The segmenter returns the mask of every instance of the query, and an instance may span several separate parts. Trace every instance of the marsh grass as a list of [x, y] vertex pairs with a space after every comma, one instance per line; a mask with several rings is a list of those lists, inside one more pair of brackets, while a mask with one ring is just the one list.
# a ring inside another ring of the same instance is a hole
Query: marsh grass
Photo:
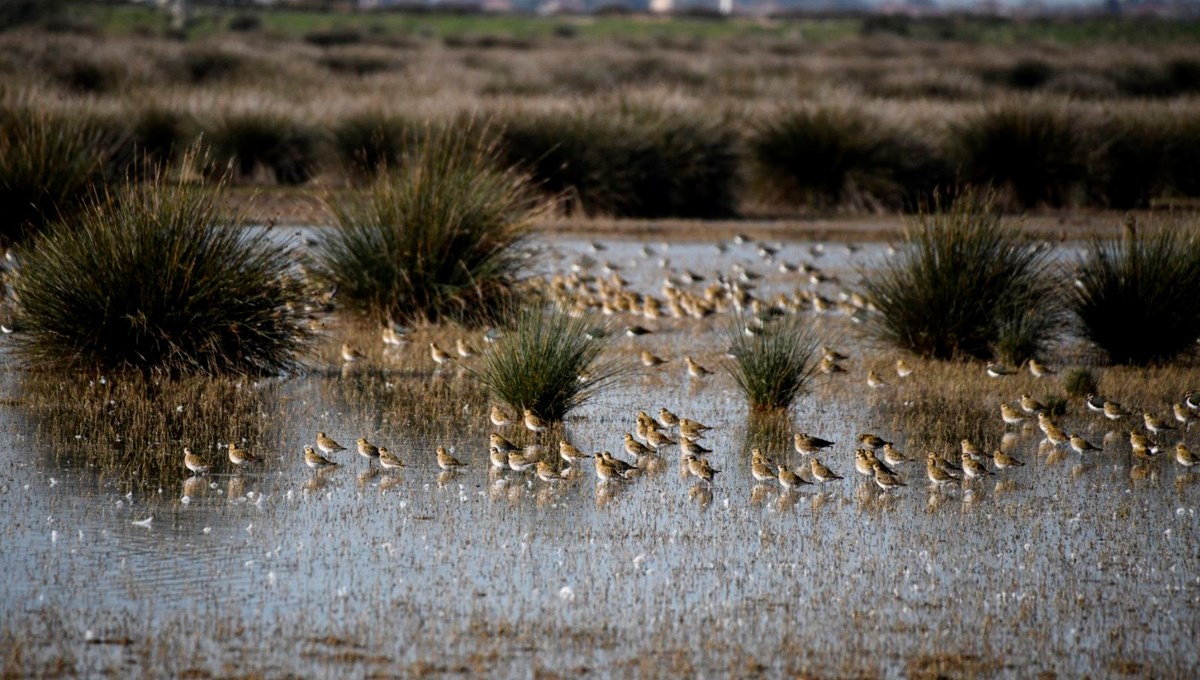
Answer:
[[874, 309], [867, 317], [866, 332], [879, 341], [927, 357], [946, 359], [962, 356], [981, 358], [1000, 354], [1010, 361], [1021, 361], [1039, 353], [1054, 336], [1059, 315], [1052, 303], [1053, 282], [1050, 276], [1049, 251], [1023, 238], [1017, 230], [1004, 225], [992, 195], [968, 192], [949, 204], [938, 200], [905, 230], [905, 246], [899, 254], [863, 272], [863, 288]]
[[816, 108], [782, 113], [761, 122], [751, 131], [747, 143], [751, 164], [752, 183], [760, 195], [788, 204], [824, 209], [847, 207], [865, 209], [912, 207], [927, 197], [934, 188], [947, 182], [951, 175], [945, 160], [935, 148], [913, 135], [902, 135], [868, 114], [836, 108]]
[[284, 423], [278, 417], [280, 396], [277, 381], [256, 382], [233, 378], [144, 376], [137, 374], [82, 377], [65, 381], [58, 376], [36, 371], [25, 374], [20, 381], [20, 399], [36, 427], [37, 436], [54, 442], [59, 464], [67, 468], [91, 468], [100, 474], [152, 487], [170, 486], [191, 474], [182, 465], [182, 446], [189, 446], [215, 464], [214, 471], [231, 468], [218, 446], [232, 440], [249, 442], [255, 451], [264, 454], [277, 443]]
[[733, 358], [724, 362], [724, 366], [753, 411], [777, 411], [787, 409], [807, 388], [818, 367], [816, 358], [820, 341], [809, 320], [799, 315], [789, 315], [768, 320], [754, 336], [745, 335], [745, 319], [735, 315], [725, 331]]
[[1200, 333], [1200, 298], [1194, 294], [1200, 284], [1200, 233], [1194, 223], [1183, 225], [1160, 224], [1144, 229], [1129, 221], [1123, 238], [1109, 240], [1097, 234], [1089, 242], [1077, 269], [1076, 285], [1072, 287], [1070, 305], [1079, 322], [1082, 335], [1115, 364], [1145, 364], [1169, 361], [1194, 348]]
[[602, 359], [612, 333], [588, 335], [603, 322], [586, 315], [575, 317], [557, 309], [545, 309], [539, 305], [528, 304], [512, 313], [502, 334], [468, 371], [477, 378], [493, 398], [520, 412], [527, 408], [549, 422], [561, 421], [568, 413], [631, 372], [634, 364], [622, 358]]
[[272, 374], [294, 369], [309, 337], [300, 309], [299, 287], [291, 272], [293, 259], [290, 248], [273, 243], [265, 233], [232, 228], [218, 213], [222, 187], [190, 186], [161, 175], [143, 185], [129, 184], [112, 193], [101, 194], [70, 228], [57, 229], [26, 253], [11, 286], [19, 303], [17, 313], [27, 329], [18, 346], [20, 356], [32, 365], [87, 371], [128, 371], [155, 374]]
[[714, 218], [728, 217], [736, 213], [739, 159], [735, 134], [721, 122], [680, 113], [671, 113], [656, 107], [627, 104], [595, 110], [550, 114], [512, 116], [505, 120], [499, 148], [507, 162], [527, 170], [544, 192], [561, 197], [565, 208], [587, 214], [633, 217], [681, 217]]
[[46, 113], [20, 107], [0, 110], [0, 209], [4, 215], [0, 228], [0, 247], [22, 242], [44, 231], [53, 221], [70, 219], [83, 207], [89, 194], [104, 182], [106, 170], [115, 152], [115, 142], [87, 116]]
[[260, 178], [263, 172], [267, 172], [280, 185], [298, 185], [307, 182], [317, 171], [321, 138], [320, 131], [289, 116], [264, 110], [225, 114], [211, 125], [207, 139], [212, 162], [205, 167], [209, 174], [218, 175], [231, 166], [236, 172], [236, 178], [240, 180]]
[[752, 410], [747, 419], [741, 454], [748, 459], [753, 448], [758, 448], [767, 456], [787, 457], [791, 453], [793, 445], [792, 437], [796, 430], [791, 413], [785, 410]]
[[1088, 395], [1097, 393], [1099, 389], [1097, 378], [1093, 372], [1085, 368], [1072, 368], [1065, 372], [1063, 378], [1063, 385], [1066, 392], [1069, 396], [1077, 398], [1084, 398]]
[[514, 299], [526, 255], [522, 247], [546, 207], [531, 188], [528, 177], [495, 164], [493, 146], [459, 130], [438, 130], [427, 135], [397, 169], [384, 171], [361, 200], [334, 198], [327, 203], [337, 227], [323, 235], [316, 257], [319, 276], [338, 286], [340, 298], [357, 311], [381, 321], [388, 318], [412, 322], [434, 322], [447, 319], [470, 324], [493, 320]]
[[416, 142], [420, 129], [418, 125], [400, 116], [368, 111], [349, 115], [340, 119], [333, 124], [331, 136], [336, 155], [349, 176], [359, 182], [368, 182], [387, 169], [399, 170], [407, 149]]
[[1084, 180], [1088, 174], [1091, 151], [1087, 142], [1089, 121], [1069, 113], [1060, 106], [1022, 102], [999, 105], [962, 121], [954, 130], [952, 142], [961, 165], [965, 181], [981, 185], [990, 184], [1011, 195], [1016, 205], [1023, 208], [1035, 208], [1040, 206], [1061, 207], [1074, 204], [1080, 199]]

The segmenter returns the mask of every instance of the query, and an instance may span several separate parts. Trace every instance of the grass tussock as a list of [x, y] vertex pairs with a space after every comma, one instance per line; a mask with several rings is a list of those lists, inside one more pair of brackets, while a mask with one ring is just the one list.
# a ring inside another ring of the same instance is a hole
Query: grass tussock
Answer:
[[0, 224], [0, 247], [16, 244], [42, 232], [52, 222], [69, 219], [81, 209], [90, 193], [104, 181], [106, 170], [114, 153], [114, 140], [85, 116], [51, 114], [23, 108], [0, 110], [0, 210], [5, 215]]
[[1098, 380], [1093, 372], [1085, 368], [1072, 368], [1065, 372], [1063, 378], [1063, 385], [1068, 397], [1083, 398], [1099, 392]]
[[632, 365], [619, 359], [601, 360], [610, 333], [596, 334], [597, 320], [586, 315], [575, 317], [559, 310], [546, 310], [537, 305], [525, 305], [511, 316], [503, 333], [469, 370], [482, 383], [493, 398], [520, 412], [527, 408], [548, 421], [559, 422], [570, 412], [630, 371]]
[[430, 133], [395, 170], [383, 171], [363, 200], [335, 198], [328, 205], [337, 227], [324, 234], [317, 254], [319, 276], [338, 286], [340, 298], [359, 311], [375, 318], [425, 322], [452, 320], [468, 324], [493, 320], [514, 299], [526, 252], [521, 248], [545, 207], [536, 196], [526, 176], [497, 165], [493, 147], [474, 134], [445, 130]]
[[298, 286], [291, 276], [291, 250], [272, 242], [266, 234], [233, 229], [217, 213], [221, 188], [188, 186], [159, 176], [142, 186], [128, 185], [81, 212], [71, 229], [57, 229], [26, 253], [12, 282], [21, 320], [27, 329], [19, 347], [21, 356], [33, 365], [79, 370], [126, 371], [154, 374], [274, 374], [295, 368], [308, 336], [299, 308]]
[[1088, 145], [1087, 122], [1074, 117], [1063, 108], [1022, 102], [997, 106], [967, 119], [958, 125], [952, 136], [965, 181], [981, 185], [990, 184], [1009, 195], [1016, 205], [1023, 208], [1068, 206], [1079, 202], [1084, 180], [1088, 176], [1090, 150]]
[[1105, 239], [1097, 235], [1090, 241], [1079, 265], [1070, 303], [1079, 322], [1083, 336], [1105, 354], [1111, 362], [1125, 364], [1145, 364], [1168, 361], [1195, 347], [1200, 333], [1200, 298], [1195, 294], [1200, 284], [1200, 234], [1195, 225], [1159, 225], [1143, 229], [1130, 220], [1122, 239]]
[[365, 182], [377, 177], [380, 172], [389, 169], [398, 170], [408, 147], [415, 142], [419, 129], [416, 124], [400, 116], [368, 111], [349, 115], [334, 123], [331, 136], [336, 156], [349, 176], [359, 182]]
[[739, 160], [735, 135], [722, 123], [648, 107], [623, 106], [613, 110], [580, 111], [563, 114], [522, 115], [505, 121], [500, 148], [507, 162], [527, 170], [542, 189], [563, 199], [564, 208], [586, 214], [652, 218], [665, 217], [723, 218], [736, 214]]
[[1015, 363], [1037, 355], [1053, 337], [1058, 316], [1051, 303], [1053, 283], [1049, 275], [1049, 251], [1022, 238], [1018, 230], [1004, 225], [992, 195], [969, 192], [948, 204], [939, 201], [918, 217], [905, 233], [905, 246], [899, 254], [864, 273], [864, 290], [875, 309], [867, 318], [868, 333], [879, 341], [929, 358], [948, 359], [960, 356], [982, 358], [994, 355]]
[[937, 150], [916, 136], [893, 130], [869, 115], [835, 108], [818, 108], [786, 112], [764, 121], [749, 135], [748, 147], [755, 190], [769, 200], [821, 209], [845, 208], [870, 209], [913, 207], [950, 178], [950, 172]]
[[207, 137], [212, 162], [207, 169], [211, 172], [218, 172], [228, 167], [233, 169], [238, 180], [261, 179], [266, 173], [281, 185], [299, 185], [309, 180], [317, 171], [320, 131], [285, 115], [261, 110], [247, 112], [227, 114], [216, 121]]
[[725, 363], [725, 368], [746, 399], [752, 411], [774, 411], [786, 409], [805, 391], [818, 366], [816, 356], [820, 342], [808, 319], [796, 314], [770, 320], [752, 335], [745, 334], [745, 319], [736, 318], [727, 331], [733, 358]]

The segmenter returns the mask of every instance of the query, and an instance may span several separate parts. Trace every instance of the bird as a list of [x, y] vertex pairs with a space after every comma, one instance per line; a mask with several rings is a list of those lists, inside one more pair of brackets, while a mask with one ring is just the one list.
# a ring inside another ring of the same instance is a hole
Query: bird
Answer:
[[857, 439], [859, 443], [868, 448], [873, 450], [881, 448], [885, 445], [891, 443], [873, 434], [864, 433], [859, 435]]
[[1003, 469], [1011, 467], [1015, 467], [1024, 466], [1024, 463], [1002, 450], [998, 449], [993, 452], [992, 457], [994, 466], [998, 469]]
[[211, 469], [211, 464], [204, 461], [196, 454], [192, 452], [190, 448], [184, 447], [183, 451], [184, 455], [184, 465], [190, 471], [197, 474], [203, 474], [208, 473]]
[[898, 377], [902, 379], [908, 377], [913, 373], [913, 369], [902, 359], [897, 359], [895, 365], [895, 369]]
[[682, 453], [686, 455], [699, 456], [713, 451], [692, 440], [685, 438], [681, 438], [679, 442]]
[[637, 457], [653, 454], [654, 450], [638, 441], [629, 433], [624, 433], [624, 451], [630, 455]]
[[318, 432], [316, 436], [316, 444], [318, 449], [325, 454], [331, 454], [346, 450], [346, 448], [342, 446], [332, 439], [327, 436], [324, 432]]
[[887, 383], [877, 374], [875, 370], [872, 369], [868, 371], [867, 379], [867, 383], [870, 388], [875, 389], [886, 387]]
[[1001, 418], [1005, 424], [1016, 425], [1024, 422], [1027, 418], [1019, 413], [1017, 410], [1007, 403], [1000, 403]]
[[1158, 418], [1148, 411], [1143, 414], [1144, 424], [1146, 429], [1156, 434], [1177, 429], [1177, 428]]
[[691, 356], [687, 355], [685, 359], [688, 375], [695, 378], [701, 378], [712, 374], [713, 372], [705, 367], [695, 362]]
[[618, 471], [617, 467], [610, 461], [609, 457], [604, 454], [607, 452], [601, 452], [594, 456], [594, 463], [597, 476], [598, 479], [605, 482], [613, 480], [625, 480], [626, 478], [624, 474]]
[[995, 362], [988, 362], [986, 371], [989, 376], [993, 378], [1001, 378], [1012, 374], [1012, 371], [1003, 365]]
[[568, 466], [572, 466], [581, 461], [591, 457], [580, 450], [570, 443], [564, 440], [560, 440], [559, 445], [559, 450], [560, 458], [566, 462]]
[[523, 412], [523, 421], [526, 428], [535, 433], [540, 433], [545, 431], [549, 428], [549, 424], [530, 409], [526, 408]]
[[628, 479], [629, 475], [637, 471], [638, 467], [615, 457], [610, 453], [606, 451], [602, 454], [607, 462], [624, 478]]
[[512, 424], [514, 421], [514, 417], [497, 405], [492, 405], [489, 414], [489, 418], [493, 425], [500, 427], [505, 427]]
[[507, 454], [513, 452], [519, 452], [521, 449], [498, 433], [491, 433], [489, 440], [490, 446], [495, 448], [502, 453]]
[[451, 361], [454, 358], [447, 352], [438, 347], [436, 343], [430, 341], [429, 345], [430, 353], [432, 359], [439, 367]]
[[906, 456], [895, 448], [892, 443], [886, 443], [882, 450], [884, 456], [883, 460], [890, 466], [898, 465], [912, 461], [913, 459]]
[[812, 485], [812, 483], [789, 469], [781, 463], [778, 467], [778, 480], [781, 486], [786, 490], [790, 490], [803, 485]]
[[770, 463], [761, 453], [760, 449], [756, 448], [752, 450], [752, 468], [751, 466], [752, 475], [756, 481], [764, 482], [777, 479], [777, 473], [772, 471]]
[[968, 438], [964, 438], [960, 443], [961, 451], [962, 454], [976, 460], [981, 459], [983, 455], [982, 451]]
[[660, 422], [668, 427], [674, 427], [679, 425], [680, 421], [679, 417], [664, 407], [659, 409], [658, 418]]
[[688, 473], [711, 485], [714, 479], [715, 474], [721, 472], [712, 467], [707, 459], [688, 454], [684, 459], [687, 465]]
[[874, 464], [877, 460], [871, 450], [859, 448], [855, 452], [855, 469], [859, 474], [866, 475], [873, 475]]
[[666, 363], [666, 360], [646, 350], [641, 350], [640, 357], [641, 363], [646, 367], [656, 367]]
[[509, 451], [507, 458], [508, 464], [510, 469], [516, 472], [524, 472], [535, 465], [536, 459], [528, 455], [522, 451]]
[[362, 359], [366, 356], [362, 352], [353, 347], [348, 343], [343, 343], [341, 350], [341, 356], [344, 362], [354, 362]]
[[692, 431], [690, 432], [702, 433], [713, 429], [713, 428], [690, 419], [685, 418], [681, 418], [678, 425], [682, 432]]
[[1094, 412], [1103, 413], [1106, 401], [1094, 394], [1089, 393], [1085, 399], [1085, 406], [1090, 410]]
[[822, 346], [821, 350], [823, 358], [827, 358], [834, 362], [847, 360], [849, 357], [828, 346]]
[[1129, 434], [1130, 445], [1133, 453], [1140, 458], [1151, 458], [1160, 451], [1158, 444], [1136, 431], [1131, 431]]
[[[466, 467], [466, 464], [458, 460], [446, 450], [444, 446], [438, 446], [436, 450], [436, 457], [438, 466], [443, 470], [447, 471], [456, 469]], [[381, 463], [382, 461], [382, 449], [381, 451]]]
[[1179, 442], [1176, 446], [1175, 451], [1175, 459], [1177, 463], [1185, 467], [1191, 467], [1196, 465], [1200, 460], [1183, 442]]
[[372, 444], [366, 438], [358, 438], [356, 442], [358, 453], [369, 461], [380, 458], [380, 451], [378, 447]]
[[1069, 443], [1072, 449], [1078, 453], [1083, 454], [1089, 451], [1099, 451], [1103, 449], [1101, 447], [1097, 447], [1089, 442], [1081, 436], [1077, 434], [1072, 434], [1069, 439]]
[[1190, 410], [1200, 410], [1200, 393], [1190, 390], [1185, 393], [1184, 402], [1183, 402]]
[[476, 354], [476, 350], [463, 339], [458, 337], [456, 340], [456, 351], [459, 356], [464, 359], [472, 357]]
[[821, 463], [818, 458], [814, 456], [810, 460], [810, 470], [812, 477], [819, 482], [824, 483], [843, 479], [843, 477], [835, 473], [830, 469]]
[[507, 453], [492, 445], [489, 449], [489, 459], [490, 465], [494, 468], [502, 470], [508, 468], [508, 462]]
[[1045, 439], [1055, 446], [1059, 446], [1070, 442], [1070, 437], [1059, 427], [1051, 422], [1048, 422], [1044, 429]]
[[1110, 401], [1105, 401], [1102, 407], [1102, 411], [1105, 417], [1110, 420], [1117, 420], [1130, 414], [1119, 403]]
[[1053, 375], [1055, 372], [1034, 358], [1030, 358], [1028, 362], [1028, 367], [1031, 374], [1036, 378], [1040, 378], [1046, 375]]
[[546, 460], [536, 462], [536, 474], [538, 478], [545, 482], [554, 483], [564, 481], [565, 477], [561, 473], [554, 469], [552, 465]]
[[820, 361], [818, 367], [821, 372], [825, 374], [831, 374], [844, 373], [847, 371], [839, 365], [836, 360], [833, 359], [828, 356], [824, 356]]
[[1197, 417], [1188, 409], [1180, 403], [1176, 403], [1172, 405], [1173, 414], [1176, 420], [1182, 424], [1183, 424], [1186, 430], [1190, 429], [1191, 424], [1197, 420]]
[[677, 442], [658, 430], [650, 429], [647, 433], [645, 439], [647, 444], [657, 452], [662, 447], [676, 444]]
[[260, 462], [260, 458], [252, 453], [248, 449], [240, 448], [233, 442], [229, 442], [227, 447], [228, 451], [228, 455], [230, 462], [238, 466], [243, 466], [255, 463]]
[[927, 459], [927, 477], [931, 483], [939, 487], [952, 485], [957, 479], [939, 466], [937, 462], [936, 454], [929, 452]]
[[408, 342], [404, 335], [397, 331], [391, 323], [384, 325], [381, 336], [384, 344], [389, 346], [396, 347], [403, 346]]
[[323, 469], [333, 467], [338, 465], [338, 463], [331, 461], [315, 451], [311, 446], [304, 446], [305, 462], [307, 466], [313, 469]]
[[986, 465], [970, 455], [962, 452], [961, 457], [962, 468], [967, 477], [973, 479], [987, 476], [993, 474], [991, 471], [986, 468]]
[[389, 451], [386, 447], [378, 447], [378, 457], [382, 468], [390, 470], [393, 469], [399, 469], [404, 467], [402, 460], [394, 453]]
[[887, 471], [885, 467], [881, 465], [875, 465], [873, 468], [873, 478], [876, 484], [882, 489], [886, 491], [896, 488], [907, 486], [905, 482], [897, 475]]
[[824, 448], [832, 447], [836, 443], [802, 432], [794, 435], [794, 447], [797, 452], [803, 454], [810, 454], [815, 453]]
[[1047, 410], [1044, 404], [1038, 401], [1028, 394], [1022, 394], [1020, 398], [1020, 405], [1023, 410], [1030, 414], [1037, 413], [1041, 413]]

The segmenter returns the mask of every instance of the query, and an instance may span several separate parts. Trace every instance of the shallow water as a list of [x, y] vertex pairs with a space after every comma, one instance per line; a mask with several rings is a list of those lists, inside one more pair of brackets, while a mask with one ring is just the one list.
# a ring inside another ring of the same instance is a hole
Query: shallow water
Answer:
[[[282, 404], [252, 449], [268, 457], [260, 467], [236, 475], [219, 463], [214, 474], [190, 479], [181, 465], [141, 477], [114, 475], [102, 466], [77, 463], [91, 441], [49, 430], [15, 401], [0, 408], [0, 509], [7, 518], [1, 539], [0, 634], [8, 668], [33, 674], [298, 675], [309, 677], [437, 672], [503, 675], [595, 671], [615, 675], [774, 675], [804, 671], [822, 675], [920, 676], [933, 673], [1023, 677], [1046, 671], [1064, 675], [1186, 677], [1200, 670], [1195, 640], [1200, 630], [1200, 544], [1196, 517], [1200, 484], [1167, 459], [1135, 467], [1118, 437], [1104, 441], [1104, 423], [1079, 412], [1064, 422], [1107, 448], [1094, 456], [1047, 454], [1034, 430], [1018, 433], [1010, 450], [1029, 465], [944, 491], [930, 490], [918, 462], [900, 469], [909, 486], [886, 495], [852, 470], [854, 434], [877, 430], [905, 449], [911, 433], [889, 431], [883, 401], [904, 398], [901, 385], [870, 395], [823, 381], [792, 411], [793, 424], [839, 443], [823, 460], [847, 479], [799, 494], [753, 483], [745, 458], [751, 418], [727, 376], [688, 380], [678, 357], [661, 370], [645, 372], [579, 410], [564, 424], [567, 437], [585, 451], [618, 451], [637, 411], [665, 407], [716, 427], [705, 442], [720, 473], [711, 489], [680, 476], [677, 451], [666, 452], [655, 471], [627, 483], [598, 484], [589, 465], [561, 486], [487, 468], [485, 414], [465, 413], [460, 424], [414, 426], [412, 414], [363, 411], [345, 398], [353, 376], [315, 374], [277, 384]], [[708, 278], [739, 261], [771, 271], [751, 245], [678, 244], [643, 257], [640, 243], [612, 242], [600, 253], [570, 241], [550, 243], [544, 267], [564, 266], [584, 255], [617, 264], [635, 290], [658, 291], [663, 256]], [[319, 429], [350, 446], [359, 435], [399, 452], [408, 467], [399, 474], [375, 473], [351, 450], [336, 456], [343, 466], [318, 476], [303, 465], [300, 452]], [[662, 323], [654, 335], [615, 340], [620, 349], [647, 347], [672, 356], [684, 346], [717, 368], [723, 318], [696, 326]], [[880, 244], [852, 254], [844, 247], [786, 244], [778, 258], [811, 261], [848, 281], [856, 264], [887, 255]], [[431, 451], [443, 442], [470, 466], [457, 475], [440, 476]], [[767, 291], [806, 285], [799, 274], [773, 274], [764, 283]], [[845, 319], [829, 317], [826, 330], [852, 338]], [[216, 461], [223, 453], [213, 441], [196, 446]], [[353, 386], [357, 391], [388, 390], [381, 380]], [[425, 374], [408, 380], [460, 380], [462, 376]], [[777, 440], [773, 455], [802, 461]], [[21, 387], [10, 376], [4, 392], [18, 398]], [[129, 445], [173, 451], [179, 443]], [[870, 352], [847, 338], [852, 355]]]

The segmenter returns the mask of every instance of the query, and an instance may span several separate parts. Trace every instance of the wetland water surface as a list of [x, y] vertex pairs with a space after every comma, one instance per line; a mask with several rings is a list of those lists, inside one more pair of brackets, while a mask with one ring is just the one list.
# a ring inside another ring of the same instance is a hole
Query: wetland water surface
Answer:
[[[211, 474], [192, 478], [182, 466], [182, 442], [116, 442], [60, 422], [52, 428], [26, 407], [20, 379], [8, 379], [0, 462], [0, 508], [4, 515], [0, 625], [6, 668], [19, 674], [300, 675], [309, 677], [436, 672], [525, 676], [537, 671], [631, 675], [813, 673], [819, 675], [925, 676], [934, 674], [1027, 677], [1044, 671], [1064, 675], [1186, 677], [1198, 672], [1200, 556], [1196, 514], [1200, 485], [1169, 459], [1134, 465], [1119, 429], [1074, 406], [1062, 422], [1106, 447], [1088, 456], [1046, 449], [1036, 428], [1012, 428], [1004, 446], [1028, 465], [938, 491], [929, 487], [921, 462], [899, 467], [909, 486], [886, 494], [852, 468], [856, 433], [876, 431], [913, 455], [922, 433], [897, 431], [894, 411], [910, 407], [922, 373], [870, 392], [863, 383], [867, 365], [886, 367], [896, 358], [855, 342], [844, 317], [821, 318], [822, 329], [850, 355], [848, 375], [819, 378], [781, 429], [755, 425], [727, 375], [688, 379], [682, 353], [718, 369], [726, 318], [689, 323], [636, 321], [660, 332], [613, 342], [618, 351], [649, 349], [673, 359], [660, 369], [647, 369], [574, 413], [564, 425], [565, 436], [584, 451], [619, 451], [639, 409], [655, 414], [661, 406], [716, 427], [704, 441], [719, 472], [711, 489], [680, 474], [678, 448], [667, 448], [644, 475], [627, 483], [598, 483], [590, 464], [561, 485], [488, 467], [486, 402], [456, 393], [470, 377], [452, 370], [435, 372], [414, 340], [410, 361], [245, 385], [243, 389], [268, 391], [279, 409], [258, 414], [266, 425], [245, 444], [266, 461], [237, 474], [216, 441], [189, 443], [216, 464]], [[769, 266], [752, 245], [684, 244], [644, 255], [642, 243], [612, 242], [600, 253], [573, 241], [549, 244], [562, 268], [584, 256], [616, 264], [635, 290], [656, 294], [663, 274], [658, 258], [709, 278], [741, 262], [767, 276], [761, 290], [812, 289], [806, 274], [777, 272], [779, 261], [816, 262], [827, 274], [853, 281], [853, 265], [886, 256], [881, 245], [851, 255], [844, 247], [787, 243]], [[838, 442], [821, 459], [846, 479], [787, 493], [751, 478], [747, 451], [754, 444], [806, 471], [788, 443], [794, 427]], [[321, 429], [352, 449], [333, 456], [342, 466], [318, 475], [304, 466], [301, 452]], [[1025, 374], [993, 382], [974, 370], [992, 396], [978, 408], [988, 412], [1038, 386]], [[400, 454], [407, 467], [398, 473], [376, 472], [352, 448], [361, 435]], [[407, 382], [428, 399], [446, 399], [443, 422], [429, 422], [425, 406], [392, 395]], [[469, 465], [458, 474], [441, 474], [432, 453], [442, 443]], [[165, 461], [160, 468], [106, 465], [114, 450]], [[997, 445], [1005, 429], [997, 416], [985, 426]], [[103, 387], [83, 379], [78, 398], [92, 398]], [[521, 444], [536, 441], [530, 432], [505, 431]], [[822, 291], [835, 300], [837, 282], [822, 282]], [[536, 440], [555, 450], [559, 433]], [[192, 405], [180, 403], [177, 418], [188, 418]]]

